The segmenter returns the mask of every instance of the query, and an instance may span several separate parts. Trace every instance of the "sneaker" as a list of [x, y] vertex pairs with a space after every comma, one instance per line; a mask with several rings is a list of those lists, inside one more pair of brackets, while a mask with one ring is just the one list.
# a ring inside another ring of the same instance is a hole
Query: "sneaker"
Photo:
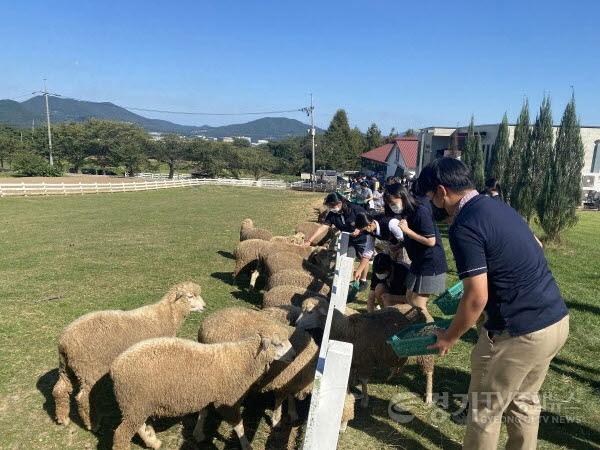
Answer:
[[458, 411], [450, 415], [450, 418], [452, 422], [458, 425], [466, 425], [467, 421], [469, 406], [468, 402], [467, 404]]

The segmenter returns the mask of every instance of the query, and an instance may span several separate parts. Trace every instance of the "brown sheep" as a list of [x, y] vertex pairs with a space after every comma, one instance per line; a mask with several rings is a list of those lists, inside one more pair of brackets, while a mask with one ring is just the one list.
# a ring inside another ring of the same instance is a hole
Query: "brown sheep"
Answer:
[[[321, 228], [322, 223], [308, 222], [303, 222], [295, 226], [295, 233], [302, 233], [305, 237], [305, 239], [313, 235], [317, 230]], [[312, 244], [322, 246], [326, 245], [331, 239], [333, 235], [331, 228], [323, 231], [314, 238]]]
[[[367, 407], [369, 401], [367, 385], [375, 367], [386, 367], [390, 369], [395, 369], [403, 367], [408, 358], [398, 358], [386, 340], [405, 327], [413, 324], [426, 322], [426, 317], [420, 309], [406, 305], [396, 305], [369, 313], [346, 315], [334, 309], [330, 338], [354, 344], [351, 373], [353, 377], [361, 382], [363, 397], [360, 406]], [[297, 322], [297, 326], [301, 328], [323, 328], [328, 310], [325, 304], [320, 304], [315, 307], [315, 302], [309, 300], [304, 303], [302, 315]], [[416, 357], [417, 362], [426, 377], [426, 387], [425, 402], [429, 405], [432, 401], [432, 386], [434, 363], [434, 355], [425, 355]]]
[[[59, 424], [69, 424], [70, 396], [73, 391], [73, 381], [80, 386], [76, 398], [79, 414], [86, 429], [92, 429], [92, 422], [90, 416], [90, 392], [93, 386], [105, 375], [109, 372], [110, 365], [117, 356], [133, 344], [148, 338], [164, 336], [175, 336], [186, 316], [192, 311], [202, 311], [206, 304], [200, 296], [200, 286], [190, 281], [173, 286], [159, 302], [128, 311], [112, 310], [91, 312], [77, 319], [68, 325], [61, 334], [58, 347], [59, 357], [59, 378], [53, 389], [53, 395], [56, 406], [56, 419]], [[100, 420], [95, 420], [94, 429], [99, 428]]]
[[294, 354], [290, 342], [272, 334], [264, 335], [254, 333], [243, 340], [209, 345], [175, 337], [149, 339], [136, 344], [117, 357], [111, 366], [110, 373], [114, 383], [114, 390], [122, 415], [122, 421], [115, 431], [112, 450], [125, 450], [130, 448], [130, 441], [137, 432], [146, 445], [157, 450], [161, 445], [152, 428], [145, 423], [149, 416], [175, 417], [200, 411], [197, 424], [192, 434], [198, 442], [204, 440], [203, 424], [206, 406], [214, 404], [217, 410], [234, 428], [243, 449], [251, 448], [245, 433], [240, 412], [241, 403], [251, 386], [264, 375], [275, 360], [290, 361]]
[[332, 264], [335, 260], [332, 252], [324, 249], [315, 251], [306, 259], [294, 252], [286, 251], [270, 252], [265, 257], [261, 257], [260, 266], [264, 268], [265, 275], [267, 279], [279, 271], [290, 269], [306, 270], [322, 281], [326, 281], [332, 277], [333, 271]]
[[283, 285], [292, 285], [316, 292], [322, 296], [329, 297], [331, 290], [330, 286], [326, 283], [317, 279], [309, 272], [305, 270], [298, 270], [290, 269], [276, 272], [273, 276], [269, 277], [266, 288], [268, 291], [275, 287]]

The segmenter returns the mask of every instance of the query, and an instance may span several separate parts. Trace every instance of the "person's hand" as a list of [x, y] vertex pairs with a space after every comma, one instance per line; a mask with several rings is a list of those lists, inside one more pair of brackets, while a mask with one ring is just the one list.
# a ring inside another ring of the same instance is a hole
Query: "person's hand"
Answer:
[[361, 230], [359, 229], [355, 229], [351, 234], [352, 237], [357, 237], [361, 232]]
[[362, 271], [357, 271], [359, 270], [355, 271], [354, 275], [354, 279], [355, 281], [359, 281], [361, 276]]
[[311, 246], [311, 242], [309, 241], [303, 241], [305, 242], [301, 245], [304, 247], [309, 247]]
[[448, 335], [447, 330], [443, 329], [434, 329], [434, 332], [437, 337], [437, 342], [427, 347], [429, 349], [437, 349], [440, 356], [445, 356], [451, 349], [456, 343], [456, 339], [451, 339]]
[[406, 220], [404, 219], [403, 219], [399, 221], [399, 228], [405, 233], [410, 230], [410, 229]]

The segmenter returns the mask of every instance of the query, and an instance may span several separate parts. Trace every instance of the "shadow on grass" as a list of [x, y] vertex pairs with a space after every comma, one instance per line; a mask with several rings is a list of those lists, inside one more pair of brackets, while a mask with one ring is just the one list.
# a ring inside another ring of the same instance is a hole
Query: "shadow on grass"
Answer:
[[600, 307], [572, 300], [567, 300], [566, 302], [568, 309], [574, 309], [581, 312], [594, 314], [595, 315], [600, 315]]
[[598, 442], [600, 442], [600, 431], [574, 421], [575, 420], [581, 421], [581, 417], [567, 417], [550, 412], [543, 411], [541, 415], [540, 422], [540, 426], [538, 434], [538, 438], [554, 444], [561, 448], [578, 449], [585, 450], [597, 447]]
[[216, 253], [223, 257], [227, 259], [235, 259], [235, 256], [230, 252], [220, 250]]

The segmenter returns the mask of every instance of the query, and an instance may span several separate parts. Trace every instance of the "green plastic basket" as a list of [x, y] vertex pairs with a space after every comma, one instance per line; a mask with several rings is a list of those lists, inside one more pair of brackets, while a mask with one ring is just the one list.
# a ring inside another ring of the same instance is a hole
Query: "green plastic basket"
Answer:
[[412, 356], [433, 354], [438, 353], [438, 350], [432, 349], [427, 349], [427, 346], [434, 344], [437, 339], [433, 331], [424, 335], [417, 334], [426, 327], [434, 327], [446, 329], [450, 326], [451, 320], [440, 320], [435, 322], [415, 324], [402, 330], [388, 339], [387, 343], [391, 345], [393, 350], [397, 356], [402, 358]]
[[360, 282], [358, 281], [354, 281], [350, 283], [347, 300], [349, 302], [351, 302], [355, 300], [357, 295], [360, 290]]
[[432, 302], [437, 305], [442, 312], [447, 315], [452, 315], [456, 314], [458, 308], [459, 302], [462, 297], [463, 293], [463, 284], [461, 280], [457, 283], [449, 288], [436, 299]]

